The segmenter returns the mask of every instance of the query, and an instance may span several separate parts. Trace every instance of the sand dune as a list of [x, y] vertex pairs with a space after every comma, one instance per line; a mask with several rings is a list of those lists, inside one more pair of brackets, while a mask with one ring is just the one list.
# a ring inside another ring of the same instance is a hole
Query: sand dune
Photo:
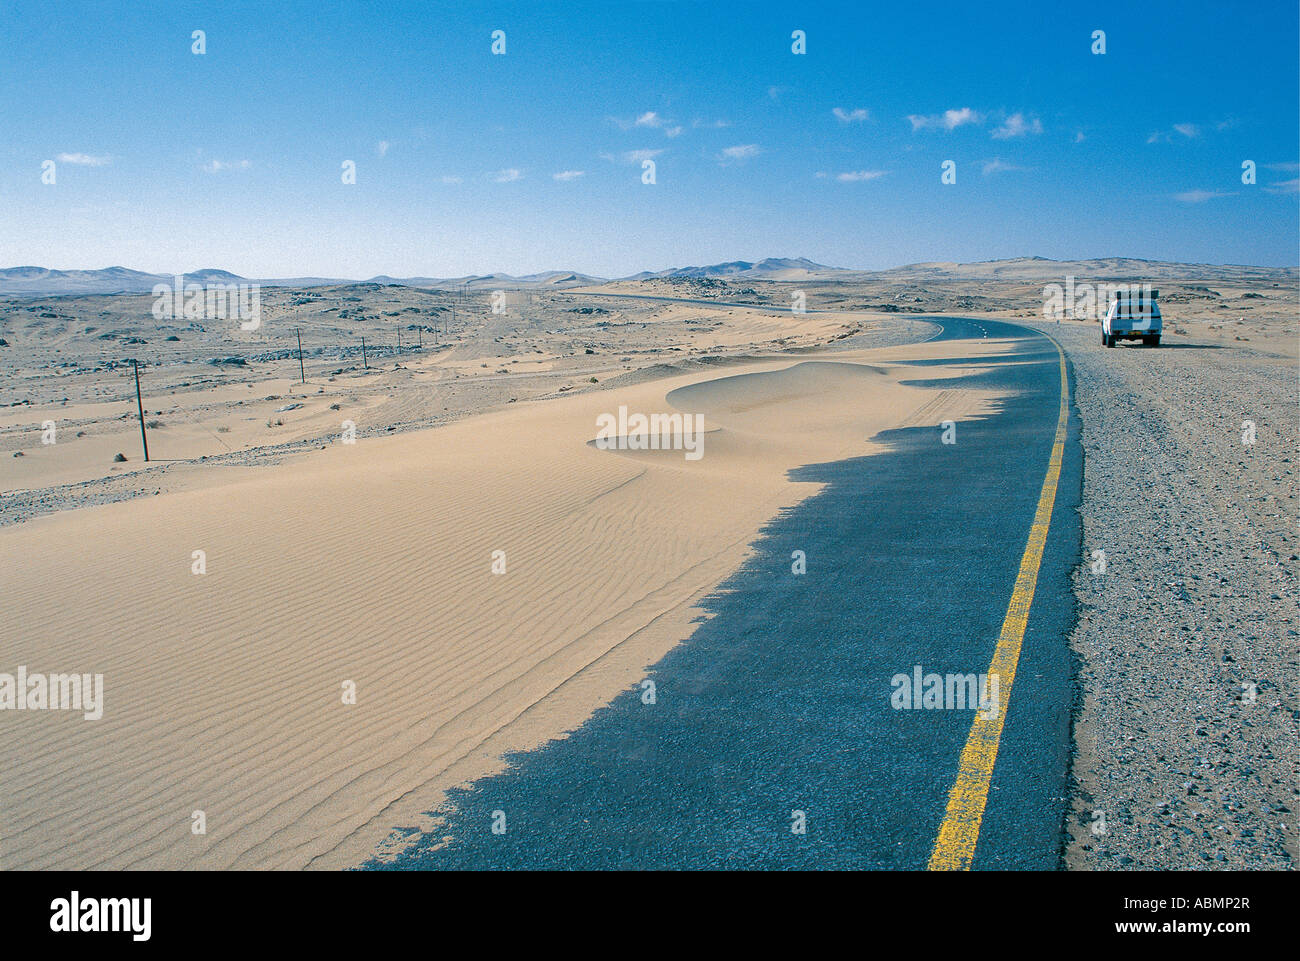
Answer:
[[[739, 565], [761, 525], [817, 488], [786, 479], [794, 466], [869, 453], [873, 433], [913, 420], [965, 419], [989, 410], [994, 398], [980, 391], [919, 389], [899, 383], [918, 375], [898, 358], [947, 356], [943, 344], [765, 361], [511, 407], [439, 428], [342, 444], [259, 470], [210, 471], [181, 491], [44, 517], [0, 530], [6, 616], [0, 631], [0, 669], [103, 673], [105, 717], [94, 722], [68, 711], [6, 712], [0, 732], [7, 770], [0, 786], [0, 866], [7, 868], [333, 868], [350, 865], [401, 842], [392, 832], [422, 824], [447, 787], [500, 768], [502, 755], [561, 735], [643, 676], [644, 669], [690, 633], [695, 603]], [[596, 416], [621, 404], [634, 410], [703, 413], [707, 431], [702, 459], [689, 462], [680, 451], [615, 452], [590, 447]], [[195, 550], [206, 552], [206, 574], [190, 572]], [[195, 810], [205, 813], [207, 834], [190, 832]], [[505, 551], [506, 573], [492, 573], [493, 551]], [[926, 366], [926, 379], [968, 372]], [[356, 683], [357, 704], [342, 703], [347, 681]]]

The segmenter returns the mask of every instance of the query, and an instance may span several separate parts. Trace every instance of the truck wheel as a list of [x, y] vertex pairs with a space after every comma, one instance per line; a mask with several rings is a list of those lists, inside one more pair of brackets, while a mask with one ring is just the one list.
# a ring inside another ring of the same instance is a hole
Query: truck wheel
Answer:
[[1109, 335], [1104, 338], [1105, 347], [1112, 348], [1115, 346], [1115, 341], [1116, 339], [1114, 335]]
[[1149, 339], [1149, 345], [1157, 348], [1160, 344], [1160, 336], [1156, 335]]
[[1101, 341], [1104, 346], [1109, 346], [1107, 335], [1103, 327], [1101, 334]]

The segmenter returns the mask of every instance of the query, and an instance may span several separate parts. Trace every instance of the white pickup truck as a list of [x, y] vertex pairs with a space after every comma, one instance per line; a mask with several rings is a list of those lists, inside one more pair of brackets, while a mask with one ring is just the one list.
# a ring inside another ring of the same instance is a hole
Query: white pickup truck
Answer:
[[1121, 293], [1113, 298], [1102, 322], [1102, 342], [1105, 347], [1114, 347], [1116, 342], [1123, 339], [1141, 340], [1146, 346], [1159, 346], [1162, 330], [1162, 318], [1159, 306], [1156, 301], [1158, 290], [1149, 290], [1147, 295], [1127, 296]]

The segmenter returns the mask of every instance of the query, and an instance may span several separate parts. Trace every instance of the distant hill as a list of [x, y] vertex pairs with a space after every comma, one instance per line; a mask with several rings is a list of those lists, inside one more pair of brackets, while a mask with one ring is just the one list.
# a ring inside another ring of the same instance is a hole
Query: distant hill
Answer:
[[[156, 284], [174, 285], [175, 275], [142, 272], [118, 266], [94, 270], [59, 270], [28, 266], [0, 269], [0, 296], [34, 296], [137, 294], [150, 293]], [[222, 269], [204, 268], [187, 272], [183, 275], [186, 283], [208, 284], [257, 283], [263, 286], [283, 286], [303, 287], [349, 282], [325, 278], [296, 278], [253, 281]]]
[[1293, 283], [1300, 279], [1300, 267], [1275, 268], [1241, 265], [1188, 264], [1119, 257], [1061, 261], [1036, 256], [971, 263], [941, 262], [920, 263], [876, 271], [831, 267], [803, 259], [768, 259], [757, 262], [736, 261], [697, 267], [681, 267], [655, 272], [642, 272], [624, 280], [649, 280], [667, 278], [709, 278], [736, 281], [864, 281], [911, 282], [938, 281], [950, 282], [992, 280], [1025, 283], [1062, 282], [1071, 275], [1083, 281], [1208, 281], [1221, 280]]
[[[173, 285], [174, 275], [147, 273], [118, 266], [95, 270], [57, 270], [38, 267], [25, 266], [0, 270], [0, 295], [25, 296], [148, 293], [158, 284]], [[206, 268], [185, 273], [185, 282], [202, 284], [249, 282], [245, 279], [225, 270]]]
[[768, 258], [758, 262], [736, 261], [705, 266], [673, 268], [656, 272], [643, 272], [626, 279], [640, 280], [656, 278], [701, 278], [751, 280], [798, 280], [838, 272], [840, 268], [828, 267], [803, 258]]
[[[34, 297], [72, 295], [148, 294], [158, 284], [173, 285], [174, 275], [149, 273], [115, 266], [96, 270], [58, 270], [32, 266], [0, 268], [0, 296]], [[306, 277], [299, 278], [249, 279], [221, 269], [205, 268], [184, 273], [185, 283], [256, 283], [265, 287], [302, 287], [364, 283], [443, 288], [538, 287], [561, 288], [605, 283], [605, 279], [576, 272], [559, 270], [517, 277], [500, 273], [452, 278], [434, 278], [428, 277], [398, 278], [382, 275], [363, 281], [338, 278]]]
[[0, 293], [11, 295], [29, 295], [109, 293], [130, 293], [149, 292], [155, 283], [164, 282], [158, 276], [117, 266], [96, 270], [55, 270], [31, 266], [0, 269]]
[[1040, 257], [1026, 257], [964, 264], [948, 262], [919, 263], [872, 273], [875, 277], [917, 281], [928, 279], [962, 280], [996, 280], [1026, 282], [1063, 282], [1066, 276], [1073, 276], [1081, 280], [1174, 281], [1253, 280], [1275, 282], [1295, 281], [1300, 275], [1300, 267], [1275, 268], [1241, 265], [1190, 264], [1121, 257], [1100, 258], [1085, 260], [1058, 261]]
[[[1060, 262], [1036, 256], [972, 263], [934, 262], [912, 264], [880, 271], [868, 271], [831, 267], [803, 258], [769, 258], [756, 262], [738, 261], [643, 272], [621, 279], [634, 281], [670, 278], [721, 279], [733, 281], [821, 282], [875, 280], [902, 282], [995, 280], [1024, 283], [1060, 283], [1071, 274], [1080, 280], [1167, 281], [1212, 282], [1216, 279], [1294, 284], [1300, 277], [1300, 267], [1277, 268], [1228, 265], [1186, 264], [1118, 257]], [[365, 281], [315, 277], [250, 280], [224, 270], [207, 268], [185, 273], [186, 281], [200, 284], [254, 282], [267, 287], [300, 287], [364, 283], [424, 287], [490, 289], [495, 287], [562, 288], [601, 285], [607, 280], [573, 271], [557, 270], [521, 276], [498, 273], [450, 278], [377, 276]], [[96, 270], [56, 270], [33, 266], [0, 268], [0, 296], [40, 296], [149, 293], [156, 284], [172, 285], [174, 278], [169, 274], [152, 274], [117, 266]]]

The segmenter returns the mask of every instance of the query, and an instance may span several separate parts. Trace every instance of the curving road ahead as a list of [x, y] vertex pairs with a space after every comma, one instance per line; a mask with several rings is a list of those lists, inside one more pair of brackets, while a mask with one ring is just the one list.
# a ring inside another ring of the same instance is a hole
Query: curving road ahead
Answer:
[[[895, 709], [893, 677], [914, 672], [967, 675], [989, 672], [1025, 556], [1057, 432], [1064, 366], [1053, 341], [1039, 333], [1007, 322], [943, 319], [936, 338], [952, 348], [939, 364], [964, 360], [967, 340], [1014, 338], [1014, 352], [977, 361], [986, 371], [958, 382], [1010, 391], [997, 415], [957, 425], [956, 444], [942, 444], [940, 426], [888, 431], [888, 453], [801, 468], [797, 475], [827, 486], [763, 530], [752, 560], [704, 603], [711, 617], [652, 669], [655, 703], [645, 704], [640, 688], [624, 694], [566, 739], [511, 759], [511, 769], [454, 794], [445, 829], [423, 837], [393, 864], [370, 863], [371, 868], [521, 868], [572, 869], [669, 868], [924, 869], [931, 863], [955, 783], [970, 783], [979, 757], [963, 750], [978, 724], [971, 709]], [[1067, 572], [1081, 560], [1077, 506], [1081, 473], [1076, 417], [1069, 415], [1052, 512], [1006, 711], [977, 819], [964, 823], [974, 849], [970, 868], [1054, 869], [1060, 862], [1072, 692], [1066, 640], [1075, 613]], [[807, 574], [791, 575], [792, 551], [806, 552]], [[914, 382], [926, 385], [926, 362], [919, 362]]]

